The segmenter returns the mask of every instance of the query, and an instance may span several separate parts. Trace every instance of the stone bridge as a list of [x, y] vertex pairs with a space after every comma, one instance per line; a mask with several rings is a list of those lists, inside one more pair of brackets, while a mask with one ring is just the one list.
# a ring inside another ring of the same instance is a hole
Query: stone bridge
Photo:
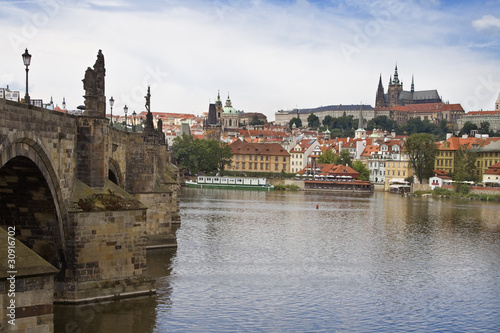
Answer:
[[[162, 133], [155, 130], [150, 116], [143, 132], [124, 132], [111, 127], [105, 115], [106, 103], [104, 92], [104, 59], [100, 51], [94, 68], [95, 72], [88, 67], [84, 81], [86, 111], [81, 115], [72, 115], [7, 100], [0, 98], [0, 226], [5, 229], [14, 225], [18, 239], [59, 270], [55, 280], [55, 302], [78, 302], [154, 292], [154, 282], [147, 274], [146, 247], [175, 245], [171, 225], [179, 222], [177, 193], [178, 189], [177, 170], [170, 162], [170, 155]], [[149, 112], [149, 91], [146, 106]]]

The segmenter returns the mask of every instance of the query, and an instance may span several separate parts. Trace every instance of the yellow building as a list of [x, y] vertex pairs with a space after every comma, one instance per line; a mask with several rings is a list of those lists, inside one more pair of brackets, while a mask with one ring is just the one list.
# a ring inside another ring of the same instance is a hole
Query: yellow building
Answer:
[[477, 173], [478, 179], [483, 179], [483, 174], [487, 171], [489, 167], [494, 165], [500, 162], [500, 138], [487, 138], [482, 140], [485, 141], [481, 148], [477, 151], [477, 157], [476, 161]]
[[385, 190], [388, 190], [391, 183], [394, 182], [398, 183], [403, 181], [407, 178], [413, 176], [414, 172], [410, 165], [407, 155], [402, 155], [401, 160], [389, 160], [385, 161]]
[[438, 145], [438, 153], [436, 156], [434, 168], [437, 170], [442, 170], [448, 173], [455, 173], [455, 161], [458, 149], [479, 149], [478, 143], [476, 138], [472, 137], [452, 137]]
[[488, 168], [490, 166], [499, 162], [500, 160], [500, 138], [451, 137], [439, 145], [439, 151], [436, 157], [435, 166], [435, 170], [442, 170], [448, 173], [455, 173], [455, 169], [457, 152], [461, 149], [470, 149], [476, 152], [476, 166], [477, 168], [476, 175], [478, 179], [482, 179], [484, 173]]
[[230, 145], [231, 153], [233, 154], [232, 163], [229, 170], [236, 171], [265, 172], [290, 172], [290, 155], [280, 144], [274, 143], [250, 143], [239, 140], [237, 140]]

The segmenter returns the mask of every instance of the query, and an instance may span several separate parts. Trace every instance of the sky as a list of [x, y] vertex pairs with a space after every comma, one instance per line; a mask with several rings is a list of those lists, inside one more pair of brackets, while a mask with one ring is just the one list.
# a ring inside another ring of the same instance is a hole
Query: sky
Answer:
[[123, 105], [138, 113], [144, 110], [147, 87], [151, 86], [151, 111], [202, 114], [216, 98], [219, 90], [223, 101], [230, 96], [234, 108], [248, 112], [262, 112], [272, 121], [276, 111], [341, 104], [367, 104], [373, 107], [380, 75], [385, 90], [396, 65], [405, 90], [409, 90], [413, 74], [416, 90], [437, 89], [444, 102], [460, 103], [466, 111], [492, 110], [500, 91], [500, 0], [457, 1], [433, 0], [329, 0], [216, 0], [212, 1], [190, 0], [17, 0], [12, 1], [0, 0], [0, 62], [0, 86], [25, 93], [25, 69], [21, 56], [27, 48], [32, 57], [29, 73], [29, 93], [32, 99], [43, 99], [45, 104], [52, 98], [60, 107], [64, 97], [69, 110], [83, 104], [83, 79], [86, 68], [93, 66], [99, 49], [103, 51], [106, 68], [106, 97], [115, 99], [113, 114], [123, 114]]

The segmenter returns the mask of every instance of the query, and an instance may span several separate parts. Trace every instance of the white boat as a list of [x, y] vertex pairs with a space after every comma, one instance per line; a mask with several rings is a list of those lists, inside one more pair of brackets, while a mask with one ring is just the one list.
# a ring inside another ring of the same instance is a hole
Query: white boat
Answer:
[[266, 178], [246, 177], [214, 176], [198, 176], [196, 181], [187, 181], [185, 185], [189, 187], [200, 188], [216, 188], [229, 189], [252, 190], [260, 190], [269, 191], [274, 190], [274, 185], [268, 184]]

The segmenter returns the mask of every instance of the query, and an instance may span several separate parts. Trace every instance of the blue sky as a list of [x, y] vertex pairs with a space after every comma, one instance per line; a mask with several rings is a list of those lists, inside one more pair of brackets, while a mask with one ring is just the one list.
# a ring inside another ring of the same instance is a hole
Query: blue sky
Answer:
[[336, 104], [373, 104], [380, 74], [385, 88], [397, 62], [404, 89], [409, 90], [412, 74], [415, 78], [415, 90], [437, 89], [444, 101], [461, 104], [467, 110], [492, 109], [500, 91], [500, 1], [379, 0], [329, 1], [268, 1], [262, 0], [170, 1], [88, 0], [0, 1], [1, 57], [0, 86], [24, 92], [25, 73], [21, 55], [26, 47], [33, 56], [30, 68], [30, 96], [49, 102], [51, 95], [59, 106], [64, 96], [70, 110], [83, 103], [82, 79], [86, 68], [94, 63], [98, 50], [102, 49], [107, 64], [106, 95], [115, 99], [114, 112], [121, 112], [125, 103], [132, 110], [143, 111], [147, 86], [151, 85], [152, 111], [202, 114], [207, 111], [209, 101], [213, 102], [219, 89], [224, 100], [230, 94], [234, 108], [250, 112], [262, 112], [272, 120], [276, 111], [282, 109], [305, 108]]

